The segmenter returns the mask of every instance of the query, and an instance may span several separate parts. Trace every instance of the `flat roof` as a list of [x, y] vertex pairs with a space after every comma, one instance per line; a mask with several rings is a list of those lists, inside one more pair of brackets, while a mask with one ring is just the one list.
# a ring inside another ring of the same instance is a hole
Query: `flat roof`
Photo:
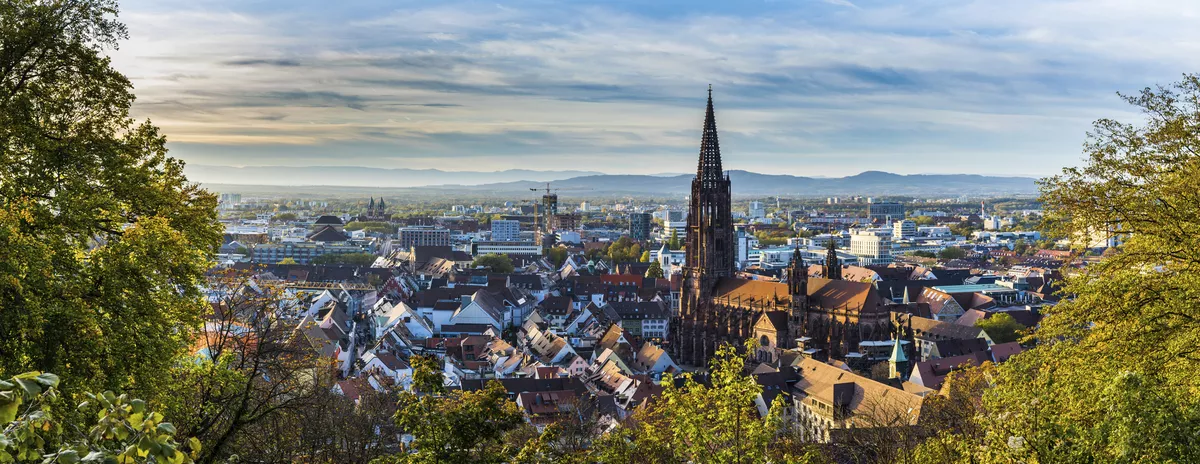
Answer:
[[994, 284], [975, 284], [973, 285], [951, 285], [930, 287], [936, 290], [949, 294], [960, 293], [975, 293], [998, 292], [1015, 292], [1015, 289]]

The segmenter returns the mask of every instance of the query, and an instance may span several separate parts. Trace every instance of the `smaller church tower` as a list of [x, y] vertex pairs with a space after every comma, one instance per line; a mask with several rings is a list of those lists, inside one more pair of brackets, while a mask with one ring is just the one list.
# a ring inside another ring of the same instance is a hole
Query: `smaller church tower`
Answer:
[[793, 252], [792, 259], [788, 269], [788, 282], [789, 293], [794, 299], [797, 295], [807, 297], [807, 267], [804, 262], [800, 249], [796, 247]]
[[907, 381], [910, 373], [908, 358], [905, 353], [899, 335], [894, 340], [894, 344], [893, 349], [888, 361], [889, 365], [889, 378], [898, 379], [901, 381]]
[[375, 217], [380, 219], [384, 218], [385, 212], [385, 203], [382, 195], [376, 207], [376, 212]]
[[375, 208], [376, 210], [375, 202], [372, 196], [369, 203], [367, 207], [366, 217], [371, 218], [375, 217]]
[[842, 269], [840, 261], [836, 253], [836, 245], [831, 234], [828, 244], [825, 263], [823, 271], [825, 278], [832, 280], [842, 280]]

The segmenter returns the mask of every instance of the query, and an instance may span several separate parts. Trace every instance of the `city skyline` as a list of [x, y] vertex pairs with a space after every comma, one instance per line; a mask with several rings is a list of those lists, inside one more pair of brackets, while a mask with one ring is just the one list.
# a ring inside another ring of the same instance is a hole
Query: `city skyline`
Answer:
[[943, 173], [1042, 176], [1081, 162], [1080, 147], [1092, 121], [1106, 116], [1133, 123], [1141, 120], [1114, 93], [1131, 93], [1148, 84], [1167, 83], [1199, 64], [1200, 33], [1188, 27], [1198, 8], [1181, 1], [1134, 5], [1107, 2], [1020, 2], [998, 6], [982, 3], [813, 1], [739, 4], [664, 2], [649, 6], [628, 2], [403, 3], [366, 2], [350, 9], [316, 3], [125, 2], [121, 11], [131, 35], [113, 55], [115, 67], [130, 76], [139, 97], [133, 116], [152, 119], [167, 135], [173, 155], [196, 165], [359, 166], [453, 171], [582, 170], [621, 174], [683, 173], [694, 161], [698, 120], [693, 109], [704, 101], [706, 84], [713, 84], [729, 163], [747, 171], [837, 177], [874, 169], [904, 174]]

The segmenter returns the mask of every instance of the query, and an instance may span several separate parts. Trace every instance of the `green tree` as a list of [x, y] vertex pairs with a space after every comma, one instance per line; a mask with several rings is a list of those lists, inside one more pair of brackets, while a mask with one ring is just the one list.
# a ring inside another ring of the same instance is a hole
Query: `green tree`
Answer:
[[[676, 386], [674, 380], [669, 377], [662, 382], [665, 391], [647, 408], [635, 414], [632, 422], [601, 437], [595, 453], [598, 462], [704, 462], [708, 463], [763, 462], [803, 462], [795, 455], [776, 456], [767, 454], [782, 431], [779, 413], [782, 405], [782, 395], [766, 419], [760, 418], [753, 402], [762, 389], [751, 377], [743, 375], [745, 357], [734, 347], [723, 344], [712, 361], [710, 385], [699, 383], [686, 374], [682, 386]], [[746, 349], [755, 349], [751, 343]]]
[[644, 277], [653, 278], [665, 278], [664, 272], [659, 261], [652, 261]]
[[190, 463], [201, 449], [201, 443], [193, 438], [182, 444], [176, 441], [176, 428], [164, 419], [161, 413], [150, 411], [145, 401], [107, 391], [100, 393], [85, 393], [86, 400], [77, 406], [85, 422], [62, 422], [49, 405], [60, 400], [57, 393], [58, 377], [52, 374], [31, 371], [0, 382], [0, 462], [34, 462], [71, 464], [81, 462], [164, 463]]
[[913, 256], [927, 258], [937, 258], [937, 254], [929, 251], [917, 251], [910, 253]]
[[965, 249], [958, 247], [947, 247], [940, 251], [937, 256], [940, 259], [947, 260], [962, 259], [967, 256], [967, 252]]
[[472, 263], [472, 267], [487, 267], [496, 273], [510, 273], [514, 271], [514, 266], [510, 257], [504, 254], [486, 254], [475, 258]]
[[568, 252], [566, 248], [560, 246], [547, 249], [547, 257], [556, 268], [561, 267], [565, 262], [568, 256]]
[[987, 318], [976, 321], [975, 326], [984, 330], [991, 338], [996, 343], [1006, 343], [1019, 340], [1026, 328], [1016, 321], [1011, 315], [1001, 312]]
[[911, 219], [919, 226], [927, 226], [935, 224], [935, 220], [931, 217], [927, 216], [917, 216]]
[[434, 371], [436, 363], [420, 362], [414, 365], [414, 378], [424, 380], [414, 383], [414, 390], [400, 392], [395, 422], [400, 430], [413, 436], [412, 452], [385, 458], [381, 462], [412, 463], [497, 463], [506, 462], [517, 453], [519, 447], [504, 444], [503, 438], [508, 431], [523, 423], [523, 414], [514, 402], [508, 399], [506, 390], [498, 381], [489, 382], [484, 389], [477, 391], [454, 390], [447, 393], [441, 383], [429, 380], [434, 376], [441, 377], [440, 371]]
[[298, 219], [298, 216], [294, 213], [282, 213], [274, 216], [273, 219], [279, 221], [294, 221]]
[[948, 437], [964, 443], [948, 462], [1200, 462], [1200, 401], [1194, 393], [1200, 386], [1195, 373], [1200, 364], [1195, 348], [1200, 339], [1200, 271], [1200, 192], [1195, 187], [1200, 169], [1200, 77], [1191, 74], [1172, 86], [1149, 89], [1123, 99], [1145, 112], [1145, 123], [1135, 125], [1106, 120], [1096, 121], [1085, 145], [1087, 163], [1041, 182], [1046, 226], [1052, 236], [1072, 238], [1080, 248], [1097, 235], [1128, 234], [1123, 245], [1096, 263], [1067, 275], [1063, 293], [1074, 297], [1044, 310], [1045, 315], [1033, 337], [1046, 342], [999, 365], [994, 385], [984, 396], [978, 423], [984, 431], [978, 436]]
[[135, 123], [128, 115], [134, 98], [129, 80], [113, 68], [104, 53], [127, 35], [125, 27], [115, 19], [117, 8], [115, 1], [0, 1], [0, 151], [0, 309], [0, 376], [32, 370], [57, 372], [69, 392], [125, 389], [151, 400], [164, 390], [165, 375], [187, 344], [188, 329], [199, 325], [206, 304], [200, 291], [204, 275], [220, 243], [222, 228], [217, 222], [216, 197], [184, 178], [182, 162], [168, 156], [164, 138], [150, 122]]
[[679, 238], [676, 229], [672, 229], [669, 241], [668, 246], [670, 250], [679, 250], [682, 246]]

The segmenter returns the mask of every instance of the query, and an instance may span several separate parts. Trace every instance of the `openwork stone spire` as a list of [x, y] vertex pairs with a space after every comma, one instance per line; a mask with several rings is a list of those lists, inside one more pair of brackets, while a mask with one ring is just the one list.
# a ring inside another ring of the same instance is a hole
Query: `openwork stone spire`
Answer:
[[703, 133], [698, 164], [697, 177], [705, 183], [712, 181], [719, 181], [724, 179], [717, 129], [715, 119], [712, 95], [712, 89], [710, 84], [708, 91], [708, 97], [706, 113], [703, 129]]

